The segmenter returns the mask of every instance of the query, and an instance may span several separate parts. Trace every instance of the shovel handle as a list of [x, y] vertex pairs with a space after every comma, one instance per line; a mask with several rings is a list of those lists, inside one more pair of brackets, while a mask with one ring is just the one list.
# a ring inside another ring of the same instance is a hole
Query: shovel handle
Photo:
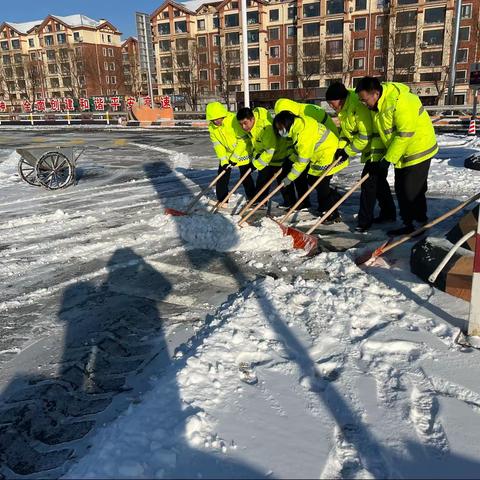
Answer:
[[240, 186], [247, 177], [252, 171], [252, 170], [253, 169], [249, 168], [247, 170], [223, 200], [217, 202], [217, 203], [214, 208], [213, 207], [212, 213], [214, 213], [220, 209], [224, 204], [228, 202], [230, 198]]
[[375, 256], [377, 257], [383, 254], [399, 245], [420, 234], [461, 210], [473, 202], [480, 198], [480, 193], [477, 193], [464, 202], [450, 210], [428, 223], [413, 232], [402, 237], [396, 241], [390, 243], [384, 248]]
[[336, 210], [347, 198], [351, 196], [356, 189], [364, 182], [370, 177], [368, 173], [358, 181], [338, 200], [313, 226], [307, 231], [307, 234], [310, 234], [330, 216], [332, 212]]
[[245, 216], [238, 222], [239, 227], [240, 226], [250, 218], [260, 207], [266, 203], [278, 192], [284, 187], [283, 183], [280, 184], [260, 202]]
[[263, 192], [267, 190], [276, 178], [280, 175], [282, 171], [280, 167], [279, 169], [272, 177], [256, 194], [240, 211], [238, 215], [242, 216], [245, 211], [260, 197]]
[[322, 174], [318, 178], [314, 183], [300, 198], [294, 205], [284, 216], [279, 223], [281, 225], [291, 216], [298, 207], [310, 194], [330, 172], [342, 159], [342, 157], [337, 158], [339, 159], [334, 160]]
[[229, 165], [216, 176], [204, 189], [202, 189], [190, 203], [187, 207], [185, 213], [188, 214], [198, 202], [205, 193], [215, 185], [224, 174], [226, 174], [227, 170], [232, 167]]

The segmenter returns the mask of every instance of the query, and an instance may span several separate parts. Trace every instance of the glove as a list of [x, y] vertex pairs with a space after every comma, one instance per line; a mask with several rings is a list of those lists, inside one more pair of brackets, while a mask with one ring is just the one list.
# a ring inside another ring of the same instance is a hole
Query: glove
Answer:
[[343, 148], [341, 149], [337, 149], [335, 153], [334, 158], [336, 160], [339, 158], [341, 158], [343, 161], [347, 159], [348, 157], [348, 155]]
[[291, 181], [288, 177], [286, 177], [282, 180], [281, 184], [285, 187], [291, 184], [292, 183], [292, 179]]

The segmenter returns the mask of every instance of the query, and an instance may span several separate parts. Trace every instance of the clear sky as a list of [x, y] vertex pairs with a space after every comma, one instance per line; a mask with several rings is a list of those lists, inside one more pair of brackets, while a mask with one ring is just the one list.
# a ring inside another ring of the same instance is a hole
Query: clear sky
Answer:
[[109, 19], [123, 34], [123, 39], [133, 35], [136, 36], [135, 23], [135, 12], [151, 13], [164, 2], [161, 0], [16, 0], [11, 1], [1, 0], [2, 5], [0, 11], [0, 23], [7, 21], [18, 23], [41, 19], [50, 14], [54, 14], [65, 16], [75, 14], [83, 14], [97, 20], [101, 18]]

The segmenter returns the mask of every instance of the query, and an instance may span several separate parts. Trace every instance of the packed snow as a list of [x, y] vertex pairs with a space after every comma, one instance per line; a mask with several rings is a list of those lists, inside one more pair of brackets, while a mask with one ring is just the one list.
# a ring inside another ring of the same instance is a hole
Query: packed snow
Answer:
[[[478, 384], [479, 351], [455, 343], [468, 315], [469, 304], [433, 288], [409, 273], [410, 242], [371, 266], [359, 268], [354, 263], [355, 250], [340, 253], [324, 252], [312, 258], [292, 249], [292, 243], [269, 218], [241, 228], [237, 225], [238, 217], [227, 212], [213, 214], [206, 198], [192, 216], [171, 217], [161, 210], [165, 206], [182, 209], [191, 201], [191, 195], [168, 195], [177, 180], [186, 185], [211, 179], [216, 165], [204, 166], [210, 150], [185, 152], [181, 146], [151, 146], [137, 141], [134, 145], [143, 161], [154, 155], [167, 155], [172, 168], [157, 178], [136, 178], [109, 186], [102, 176], [109, 166], [90, 165], [97, 176], [88, 187], [88, 174], [82, 185], [53, 194], [20, 184], [16, 171], [18, 154], [3, 149], [0, 171], [6, 217], [0, 227], [0, 246], [6, 244], [0, 279], [5, 286], [17, 282], [32, 291], [18, 291], [0, 301], [0, 313], [10, 316], [19, 305], [31, 305], [78, 282], [90, 281], [107, 273], [105, 265], [90, 273], [79, 266], [108, 259], [119, 248], [129, 248], [143, 255], [145, 266], [155, 271], [159, 264], [159, 251], [186, 252], [195, 247], [222, 253], [239, 253], [256, 266], [275, 265], [285, 276], [264, 274], [234, 293], [211, 314], [195, 323], [193, 332], [171, 353], [164, 366], [151, 374], [148, 388], [133, 393], [130, 405], [116, 419], [110, 420], [85, 439], [88, 445], [63, 478], [477, 478], [480, 471], [480, 388]], [[478, 150], [479, 140], [457, 135], [439, 135], [440, 152], [432, 164], [429, 180], [429, 213], [433, 218], [480, 190], [480, 173], [463, 168], [463, 158]], [[72, 255], [69, 266], [78, 262], [78, 275], [64, 279], [48, 288], [36, 288], [31, 272], [45, 279], [55, 275], [56, 264]], [[24, 262], [30, 253], [43, 248], [40, 229], [47, 227], [57, 249]], [[358, 176], [361, 166], [355, 165], [336, 181], [346, 187]], [[107, 237], [96, 232], [104, 223], [112, 233]], [[42, 211], [25, 208], [35, 202], [42, 204]], [[106, 191], [119, 191], [118, 197], [104, 196]], [[232, 198], [235, 205], [243, 200], [240, 193]], [[365, 237], [369, 247], [379, 243]], [[353, 203], [346, 211], [354, 213], [356, 207]]]

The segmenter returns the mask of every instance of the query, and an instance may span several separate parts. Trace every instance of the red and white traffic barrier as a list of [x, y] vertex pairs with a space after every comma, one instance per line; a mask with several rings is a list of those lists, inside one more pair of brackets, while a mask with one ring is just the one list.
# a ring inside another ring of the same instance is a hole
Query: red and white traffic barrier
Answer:
[[468, 135], [476, 135], [476, 121], [474, 117], [472, 117], [470, 121], [468, 132]]

